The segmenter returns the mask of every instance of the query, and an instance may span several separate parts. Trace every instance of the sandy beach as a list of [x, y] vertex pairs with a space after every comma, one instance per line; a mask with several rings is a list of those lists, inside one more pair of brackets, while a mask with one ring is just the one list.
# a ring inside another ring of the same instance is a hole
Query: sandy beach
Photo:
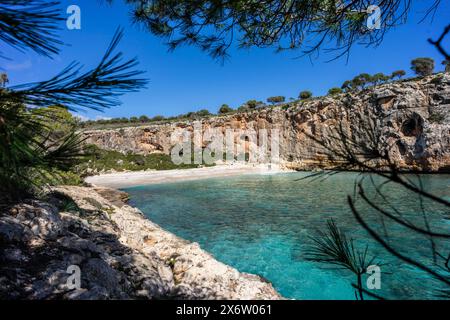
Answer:
[[273, 174], [288, 171], [277, 166], [242, 164], [234, 164], [232, 165], [218, 165], [213, 167], [209, 167], [190, 169], [174, 170], [152, 171], [121, 172], [97, 175], [86, 178], [85, 181], [98, 186], [114, 188], [121, 188], [152, 184], [194, 180], [221, 177], [227, 177], [246, 174]]

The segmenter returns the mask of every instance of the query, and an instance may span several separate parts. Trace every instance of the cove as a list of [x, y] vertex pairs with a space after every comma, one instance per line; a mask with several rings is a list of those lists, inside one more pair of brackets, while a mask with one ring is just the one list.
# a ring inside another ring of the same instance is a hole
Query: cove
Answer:
[[[440, 284], [423, 272], [406, 264], [389, 254], [369, 236], [353, 217], [346, 201], [346, 196], [353, 193], [353, 183], [359, 174], [346, 172], [332, 176], [325, 180], [299, 180], [310, 173], [300, 172], [269, 175], [248, 175], [142, 186], [122, 189], [130, 194], [130, 204], [141, 209], [148, 218], [162, 227], [185, 239], [197, 242], [219, 260], [236, 268], [240, 271], [257, 274], [267, 279], [285, 298], [300, 299], [355, 299], [354, 291], [351, 285], [354, 278], [349, 272], [306, 260], [305, 251], [311, 244], [311, 237], [319, 230], [325, 230], [327, 219], [332, 218], [345, 233], [355, 239], [358, 246], [369, 246], [369, 253], [376, 255], [381, 263], [381, 289], [373, 293], [396, 299], [435, 299]], [[424, 213], [433, 230], [448, 233], [450, 228], [450, 214], [446, 208], [416, 197], [402, 187], [388, 183], [382, 189], [389, 199], [404, 216], [422, 226]], [[398, 249], [424, 263], [432, 263], [429, 239], [411, 232], [388, 221], [381, 221], [372, 208], [362, 206], [360, 211], [373, 228], [387, 232], [389, 241]], [[423, 186], [427, 191], [450, 200], [450, 175], [420, 175]], [[447, 253], [450, 249], [448, 241], [441, 240], [435, 244], [438, 249]], [[382, 201], [368, 185], [367, 192], [376, 201]]]

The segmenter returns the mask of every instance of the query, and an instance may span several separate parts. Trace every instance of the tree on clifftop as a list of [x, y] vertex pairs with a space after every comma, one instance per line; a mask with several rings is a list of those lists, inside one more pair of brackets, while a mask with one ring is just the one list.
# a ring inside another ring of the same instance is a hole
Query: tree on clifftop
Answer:
[[346, 82], [345, 80], [341, 87], [342, 90], [346, 92], [350, 91], [352, 88], [352, 84], [350, 80], [346, 80]]
[[9, 83], [9, 79], [7, 74], [5, 73], [0, 73], [0, 87], [2, 87], [3, 88], [7, 86], [5, 85]]
[[341, 88], [335, 87], [333, 88], [332, 88], [328, 90], [328, 94], [333, 95], [339, 94], [343, 92], [343, 90]]
[[417, 58], [411, 61], [411, 69], [419, 76], [424, 77], [422, 76], [427, 76], [432, 74], [434, 70], [435, 64], [434, 60], [431, 58]]
[[257, 102], [259, 101], [252, 99], [254, 100], [250, 100], [245, 103], [245, 106], [251, 109], [254, 109], [258, 107], [258, 105], [262, 104], [261, 102]]
[[150, 120], [150, 118], [149, 117], [145, 115], [141, 115], [139, 118], [139, 121], [143, 123], [149, 122]]
[[392, 72], [391, 77], [392, 78], [397, 78], [399, 79], [406, 75], [406, 72], [403, 70], [399, 70]]
[[225, 114], [233, 111], [233, 109], [226, 104], [223, 104], [219, 109], [219, 114]]
[[450, 73], [450, 60], [445, 60], [441, 63], [445, 66], [445, 71], [446, 73]]
[[374, 84], [375, 85], [377, 85], [387, 81], [390, 80], [391, 77], [386, 75], [383, 73], [377, 73], [370, 77], [370, 82]]
[[305, 100], [311, 98], [313, 95], [311, 91], [306, 90], [301, 92], [300, 91], [299, 97], [301, 100]]
[[267, 102], [271, 103], [273, 105], [279, 103], [285, 102], [285, 97], [283, 96], [275, 96], [267, 98]]
[[361, 89], [365, 88], [366, 85], [372, 81], [372, 77], [369, 74], [365, 73], [361, 73], [353, 78], [351, 81], [351, 87], [353, 88], [357, 88]]
[[211, 113], [206, 109], [202, 109], [196, 112], [196, 113], [199, 117], [203, 117], [211, 115]]

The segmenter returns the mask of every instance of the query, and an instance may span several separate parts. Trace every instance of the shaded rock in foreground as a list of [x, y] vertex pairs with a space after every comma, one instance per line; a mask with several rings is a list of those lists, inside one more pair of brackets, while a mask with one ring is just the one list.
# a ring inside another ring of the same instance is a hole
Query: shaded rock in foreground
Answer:
[[[101, 192], [115, 199], [114, 204], [104, 198], [92, 188], [78, 187], [61, 187], [54, 190], [56, 194], [50, 196], [47, 202], [31, 200], [26, 203], [16, 205], [0, 214], [0, 240], [2, 247], [0, 254], [0, 298], [5, 299], [278, 299], [282, 297], [270, 285], [258, 276], [242, 273], [216, 260], [195, 243], [190, 243], [164, 230], [144, 217], [140, 211], [116, 200], [123, 195], [103, 188]], [[79, 266], [81, 273], [81, 288], [71, 289], [66, 285], [70, 275], [66, 269], [71, 265]]]

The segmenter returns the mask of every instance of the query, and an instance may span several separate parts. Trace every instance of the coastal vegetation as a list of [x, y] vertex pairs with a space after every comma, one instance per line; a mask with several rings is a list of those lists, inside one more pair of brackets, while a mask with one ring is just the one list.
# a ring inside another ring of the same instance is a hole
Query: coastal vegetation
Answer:
[[194, 163], [190, 164], [182, 164], [178, 165], [174, 164], [169, 155], [161, 153], [154, 153], [146, 155], [142, 155], [130, 153], [125, 154], [117, 151], [108, 150], [104, 150], [94, 145], [87, 145], [85, 148], [86, 155], [83, 162], [74, 167], [74, 175], [83, 176], [104, 172], [119, 171], [165, 170], [180, 169], [196, 168], [200, 166]]
[[[353, 1], [350, 5], [337, 9], [332, 1], [330, 6], [323, 5], [311, 6], [309, 1], [299, 1], [287, 7], [276, 1], [264, 2], [216, 2], [209, 6], [204, 6], [200, 3], [192, 5], [189, 1], [180, 1], [175, 4], [158, 1], [150, 3], [136, 0], [131, 2], [135, 7], [136, 20], [149, 28], [150, 32], [168, 40], [169, 48], [174, 49], [184, 44], [197, 46], [215, 58], [226, 58], [237, 29], [240, 36], [237, 40], [241, 48], [258, 47], [274, 47], [279, 51], [303, 49], [303, 53], [314, 54], [331, 43], [336, 44], [332, 49], [339, 56], [348, 54], [353, 44], [361, 41], [369, 46], [379, 44], [387, 31], [407, 19], [409, 10], [398, 10], [402, 3], [395, 0], [383, 2], [383, 13], [380, 24], [384, 26], [371, 33], [360, 27], [367, 16], [361, 12], [362, 1]], [[429, 193], [417, 184], [399, 174], [396, 164], [387, 154], [382, 154], [378, 148], [382, 139], [376, 131], [377, 118], [368, 114], [366, 125], [360, 128], [367, 131], [366, 141], [358, 141], [341, 127], [333, 128], [336, 132], [330, 132], [329, 139], [320, 141], [312, 134], [310, 138], [323, 145], [334, 159], [340, 159], [345, 164], [339, 169], [346, 170], [356, 167], [383, 177], [388, 180], [382, 184], [373, 183], [377, 194], [381, 199], [381, 203], [372, 201], [362, 183], [363, 177], [355, 181], [355, 192], [347, 197], [349, 207], [356, 221], [389, 253], [410, 266], [419, 269], [448, 288], [450, 286], [448, 258], [448, 249], [441, 253], [436, 246], [436, 238], [449, 238], [448, 233], [439, 233], [432, 230], [422, 208], [418, 207], [416, 213], [423, 216], [424, 225], [415, 224], [405, 218], [395, 203], [388, 202], [383, 191], [384, 184], [391, 183], [411, 191], [411, 197], [425, 198], [443, 206], [444, 210], [450, 207], [449, 202], [441, 197]], [[429, 242], [429, 252], [434, 258], [434, 262], [426, 265], [395, 248], [395, 242], [389, 236], [386, 230], [376, 230], [366, 221], [367, 217], [357, 208], [361, 201], [375, 209], [381, 220], [390, 219], [407, 229], [409, 237], [425, 236]], [[319, 235], [320, 239], [331, 239], [316, 243], [315, 252], [322, 254], [319, 259], [326, 267], [333, 265], [349, 266], [357, 275], [362, 273], [360, 268], [354, 268], [353, 261], [367, 261], [355, 251], [341, 250], [348, 243], [337, 235], [336, 228], [330, 227], [331, 236]], [[400, 70], [389, 76], [380, 73], [373, 75], [364, 73], [344, 82], [341, 88], [346, 92], [365, 89], [403, 76], [404, 72]], [[412, 61], [412, 70], [420, 77], [433, 73], [434, 64], [431, 60], [422, 58]], [[434, 45], [444, 57], [446, 62], [450, 60], [450, 54], [443, 49], [442, 41], [450, 30], [449, 25], [437, 40], [429, 39], [430, 44]], [[385, 162], [388, 168], [387, 172], [379, 172], [367, 161], [360, 161], [361, 154], [371, 160], [379, 159]], [[358, 293], [357, 298], [363, 299], [361, 280], [353, 284]], [[448, 298], [449, 293], [448, 289], [435, 294]], [[274, 105], [283, 101], [271, 99], [267, 101]], [[439, 4], [438, 0], [432, 6], [431, 11]], [[325, 175], [329, 173], [319, 173], [312, 176]], [[306, 12], [305, 7], [312, 9]]]
[[344, 91], [340, 88], [338, 87], [334, 87], [328, 90], [328, 94], [331, 95], [341, 94]]
[[[196, 166], [176, 166], [163, 154], [140, 155], [103, 150], [86, 144], [80, 129], [96, 127], [97, 121], [83, 122], [72, 118], [71, 113], [86, 109], [102, 111], [120, 104], [119, 98], [125, 93], [137, 91], [147, 85], [136, 59], [126, 60], [117, 49], [124, 33], [118, 29], [104, 55], [94, 67], [86, 70], [78, 63], [72, 63], [48, 80], [11, 87], [6, 73], [0, 75], [0, 208], [18, 207], [13, 211], [2, 211], [2, 217], [16, 215], [25, 220], [18, 212], [30, 205], [21, 203], [25, 199], [32, 202], [49, 195], [49, 185], [81, 184], [83, 175], [93, 171], [191, 168]], [[409, 10], [397, 10], [400, 0], [384, 1], [382, 23], [387, 26], [369, 34], [361, 27], [368, 17], [358, 8], [366, 1], [354, 1], [343, 9], [328, 1], [311, 6], [311, 1], [294, 1], [287, 7], [279, 1], [213, 1], [206, 7], [202, 1], [156, 1], [130, 0], [136, 22], [144, 26], [152, 33], [168, 40], [170, 50], [186, 43], [197, 46], [215, 58], [225, 58], [236, 34], [240, 34], [239, 47], [274, 47], [279, 51], [301, 49], [311, 55], [328, 43], [335, 41], [339, 56], [347, 54], [354, 43], [367, 40], [369, 45], [379, 43], [386, 32], [396, 24], [390, 21], [403, 21]], [[380, 129], [381, 118], [372, 109], [355, 115], [343, 110], [342, 118], [356, 120], [358, 130], [346, 130], [340, 121], [329, 127], [325, 140], [321, 139], [312, 131], [304, 133], [340, 165], [332, 171], [313, 172], [308, 179], [324, 179], [340, 170], [359, 170], [373, 175], [361, 174], [354, 180], [353, 192], [345, 198], [355, 220], [385, 251], [412, 268], [416, 268], [445, 287], [435, 293], [436, 297], [450, 298], [450, 257], [447, 246], [439, 246], [440, 241], [450, 239], [448, 231], [437, 230], [429, 222], [422, 200], [440, 206], [443, 218], [448, 219], [450, 204], [445, 194], [434, 194], [423, 188], [419, 178], [417, 182], [402, 174], [396, 161], [387, 150], [391, 147]], [[44, 57], [56, 57], [62, 44], [54, 32], [62, 19], [54, 8], [55, 3], [32, 0], [27, 2], [7, 1], [8, 8], [0, 8], [1, 41], [21, 51], [32, 51]], [[368, 254], [369, 248], [360, 249], [334, 222], [329, 222], [327, 231], [318, 234], [308, 251], [309, 259], [326, 267], [337, 266], [351, 271], [356, 277], [355, 289], [357, 299], [364, 299], [367, 293], [362, 286], [362, 274], [375, 260]], [[402, 237], [422, 237], [426, 253], [433, 259], [425, 263], [396, 247], [394, 242], [403, 240], [390, 237], [387, 229], [372, 227], [361, 204], [374, 210], [378, 222], [388, 220], [406, 229]], [[329, 89], [329, 96], [361, 92], [405, 76], [406, 71], [396, 70], [391, 75], [362, 73], [343, 83], [341, 87]], [[165, 121], [199, 119], [213, 116], [206, 108], [176, 117], [166, 118], [162, 115], [100, 120], [98, 124], [142, 124]], [[389, 200], [384, 188], [387, 183], [406, 190], [411, 198], [421, 200], [413, 213], [417, 219], [411, 220], [403, 216], [401, 204]], [[57, 251], [36, 261], [43, 263], [67, 252], [84, 252], [88, 250], [73, 245], [84, 240], [80, 237], [63, 239], [49, 227], [48, 233]], [[267, 100], [271, 107], [252, 99], [235, 110], [224, 103], [219, 109], [219, 115], [272, 107], [289, 107], [285, 96], [271, 96]], [[400, 125], [403, 136], [416, 138], [423, 128], [419, 116], [413, 114]], [[121, 235], [103, 230], [100, 234], [92, 232], [91, 238], [108, 239], [108, 246], [100, 256], [112, 251], [133, 251], [114, 241]], [[433, 75], [435, 61], [427, 58], [413, 59], [411, 68], [418, 77]], [[99, 225], [98, 216], [112, 216], [115, 209], [95, 199], [85, 209]], [[429, 40], [443, 56], [447, 73], [450, 57], [440, 44], [450, 30], [449, 25], [438, 40]], [[429, 116], [434, 124], [445, 122], [446, 115], [436, 112]], [[39, 210], [59, 221], [62, 216], [40, 205]], [[70, 225], [82, 235], [85, 231], [79, 222], [72, 221]], [[298, 98], [313, 101], [312, 92], [303, 91]], [[88, 260], [98, 266], [95, 271], [107, 269], [104, 262]], [[316, 38], [311, 47], [305, 48], [305, 42], [313, 34]], [[21, 278], [16, 268], [8, 271], [14, 280]], [[35, 225], [31, 233], [44, 233], [42, 226]], [[141, 237], [147, 246], [156, 244], [153, 239]], [[64, 220], [78, 220], [80, 212]], [[70, 239], [65, 249], [58, 241]], [[125, 225], [120, 213], [113, 218]], [[384, 178], [382, 183], [372, 180], [373, 176]], [[24, 226], [40, 219], [19, 222]], [[39, 298], [55, 298], [59, 296], [47, 294]], [[400, 154], [405, 151], [400, 144], [396, 146]], [[378, 161], [384, 165], [383, 170], [374, 165]], [[372, 188], [369, 192], [364, 182], [369, 182]], [[89, 202], [87, 195], [78, 203]], [[199, 267], [204, 262], [197, 260], [194, 266]], [[119, 292], [115, 297], [128, 297]], [[143, 221], [136, 218], [136, 226]], [[25, 241], [19, 238], [9, 242]], [[418, 138], [417, 149], [422, 147]], [[133, 232], [125, 234], [131, 239]], [[118, 290], [111, 285], [111, 291]]]
[[300, 91], [299, 98], [302, 100], [306, 100], [312, 97], [313, 95], [314, 94], [310, 91], [302, 91], [301, 93]]
[[[0, 100], [0, 180], [0, 204], [42, 193], [49, 184], [65, 182], [64, 174], [71, 176], [71, 171], [85, 156], [83, 138], [76, 132], [74, 123], [67, 120], [71, 117], [68, 111], [87, 109], [100, 110], [120, 104], [117, 98], [125, 93], [135, 91], [145, 86], [146, 80], [140, 77], [143, 73], [136, 69], [137, 63], [136, 59], [124, 60], [122, 53], [116, 50], [123, 36], [123, 32], [119, 28], [115, 33], [103, 57], [95, 67], [84, 71], [78, 63], [70, 64], [58, 74], [48, 80], [9, 88], [7, 75], [1, 75]], [[29, 50], [46, 57], [58, 55], [60, 43], [55, 34], [56, 26], [62, 19], [54, 10], [54, 3], [47, 3], [39, 1], [30, 1], [25, 4], [15, 6], [1, 11], [0, 18], [3, 24], [2, 31], [2, 41], [20, 50]], [[75, 176], [67, 180], [77, 180]]]
[[231, 107], [226, 104], [223, 104], [219, 109], [219, 114], [224, 114], [232, 112], [234, 110]]
[[283, 96], [275, 96], [267, 98], [267, 102], [272, 104], [273, 105], [280, 103], [281, 103], [285, 102], [286, 98]]
[[434, 60], [430, 58], [417, 58], [411, 61], [411, 69], [419, 76], [425, 76], [430, 75], [432, 74], [434, 70], [435, 64]]

